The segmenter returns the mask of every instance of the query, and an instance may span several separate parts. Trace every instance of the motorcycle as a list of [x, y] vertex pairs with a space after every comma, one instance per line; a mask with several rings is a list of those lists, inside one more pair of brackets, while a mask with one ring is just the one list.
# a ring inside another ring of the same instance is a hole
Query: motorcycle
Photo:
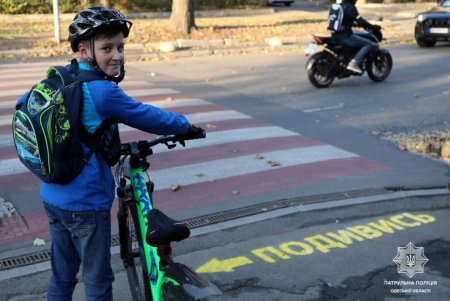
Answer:
[[[331, 85], [335, 78], [341, 79], [353, 76], [362, 76], [364, 72], [360, 74], [346, 69], [349, 62], [356, 54], [359, 48], [342, 45], [339, 40], [332, 37], [313, 36], [314, 42], [310, 43], [305, 52], [306, 56], [310, 56], [306, 64], [306, 69], [309, 81], [317, 88], [325, 88]], [[393, 61], [390, 52], [386, 49], [379, 48], [376, 50], [368, 53], [361, 62], [361, 69], [367, 72], [369, 78], [375, 82], [383, 82], [389, 75], [393, 65]], [[379, 44], [383, 39], [381, 30], [365, 31], [354, 31], [354, 33]], [[318, 46], [322, 46], [323, 50], [318, 52], [317, 51]]]

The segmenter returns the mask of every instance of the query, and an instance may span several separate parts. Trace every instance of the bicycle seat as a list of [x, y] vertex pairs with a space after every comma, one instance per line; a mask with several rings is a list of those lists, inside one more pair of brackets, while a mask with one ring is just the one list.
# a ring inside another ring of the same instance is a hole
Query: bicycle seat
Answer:
[[161, 211], [157, 209], [151, 209], [148, 215], [148, 221], [149, 225], [147, 230], [146, 241], [149, 245], [156, 247], [163, 245], [167, 245], [174, 241], [181, 241], [185, 239], [190, 236], [190, 231], [188, 227], [183, 223], [175, 220], [171, 218], [166, 215]]

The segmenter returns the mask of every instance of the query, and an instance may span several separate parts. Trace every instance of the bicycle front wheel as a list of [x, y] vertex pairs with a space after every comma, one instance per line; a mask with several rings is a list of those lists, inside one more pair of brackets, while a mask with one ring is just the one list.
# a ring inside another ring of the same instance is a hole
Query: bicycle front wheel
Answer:
[[151, 300], [151, 291], [146, 260], [142, 243], [142, 233], [138, 218], [137, 211], [138, 209], [135, 203], [130, 203], [128, 206], [128, 220], [127, 224], [128, 236], [127, 261], [126, 270], [133, 301], [146, 301]]

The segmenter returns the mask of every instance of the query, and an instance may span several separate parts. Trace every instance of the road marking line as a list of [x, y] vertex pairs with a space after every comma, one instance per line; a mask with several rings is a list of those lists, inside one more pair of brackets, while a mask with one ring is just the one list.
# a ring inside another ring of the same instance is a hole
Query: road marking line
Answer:
[[[207, 105], [212, 104], [204, 100], [195, 98], [182, 98], [172, 101], [162, 100], [152, 101], [148, 101], [142, 102], [142, 103], [150, 105], [164, 109], [177, 108], [177, 107], [190, 106], [194, 106]], [[0, 115], [0, 126], [5, 125], [10, 125], [12, 120], [12, 114], [7, 114], [9, 115]]]
[[[264, 153], [264, 157], [268, 159], [274, 160], [280, 164], [279, 166], [273, 166], [268, 164], [266, 160], [261, 160], [255, 159], [255, 154], [230, 158], [179, 166], [160, 170], [152, 172], [152, 180], [162, 189], [169, 187], [173, 184], [188, 185], [206, 182], [254, 173], [297, 165], [308, 164], [322, 161], [358, 157], [356, 154], [342, 150], [330, 145], [320, 145], [318, 146], [303, 147], [267, 152]], [[202, 173], [202, 177], [195, 176]]]
[[303, 110], [304, 113], [310, 113], [323, 111], [330, 110], [334, 110], [339, 109], [344, 107], [344, 104], [339, 104], [339, 105], [323, 107], [320, 107], [308, 109]]
[[[274, 126], [270, 127], [265, 127], [242, 129], [215, 132], [208, 135], [208, 138], [200, 141], [198, 140], [189, 141], [189, 148], [198, 148], [230, 142], [243, 141], [254, 139], [295, 135], [299, 135], [297, 133], [277, 127]], [[12, 159], [0, 160], [0, 176], [23, 173], [29, 170], [16, 158]], [[155, 153], [169, 151], [166, 147], [160, 145], [155, 147]], [[0, 146], [6, 146], [6, 143], [0, 140]], [[13, 144], [12, 137], [9, 137], [11, 145]]]
[[[132, 97], [147, 96], [161, 95], [170, 94], [179, 94], [180, 92], [173, 89], [167, 88], [154, 88], [152, 89], [146, 89], [132, 90], [125, 92], [128, 96]], [[12, 107], [16, 104], [17, 100], [27, 91], [25, 90], [8, 90], [5, 92], [0, 93], [0, 97], [8, 97], [13, 96], [18, 99], [4, 101], [0, 102], [0, 109]]]

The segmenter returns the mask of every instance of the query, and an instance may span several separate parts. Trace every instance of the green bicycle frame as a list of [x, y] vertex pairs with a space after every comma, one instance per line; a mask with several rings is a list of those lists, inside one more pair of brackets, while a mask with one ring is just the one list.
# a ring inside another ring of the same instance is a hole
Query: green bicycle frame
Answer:
[[[130, 156], [128, 174], [120, 179], [118, 195], [121, 200], [118, 213], [119, 225], [119, 235], [121, 239], [121, 257], [126, 266], [129, 259], [129, 253], [128, 244], [130, 239], [128, 231], [128, 222], [125, 218], [127, 213], [122, 201], [125, 196], [127, 202], [130, 197], [125, 178], [129, 178], [130, 183], [133, 193], [133, 203], [136, 202], [136, 228], [140, 226], [140, 233], [135, 234], [139, 242], [142, 261], [145, 257], [145, 265], [142, 270], [147, 269], [147, 275], [140, 276], [148, 277], [152, 301], [162, 301], [167, 297], [173, 297], [185, 300], [197, 300], [222, 293], [216, 286], [187, 266], [174, 261], [171, 255], [170, 243], [157, 246], [153, 246], [147, 243], [147, 231], [150, 224], [148, 218], [153, 208], [152, 203], [152, 189], [145, 180], [143, 163], [147, 163], [146, 156], [151, 155], [152, 151], [150, 147], [160, 143], [165, 143], [170, 149], [175, 146], [166, 142], [180, 142], [184, 147], [184, 142], [176, 140], [174, 136], [163, 136], [156, 140], [144, 143], [146, 141], [134, 142], [123, 145], [122, 155]], [[177, 233], [168, 231], [168, 237], [177, 241], [189, 237], [189, 231], [185, 237], [176, 237]], [[122, 165], [126, 161], [123, 157]], [[131, 294], [135, 294], [133, 288]], [[168, 216], [164, 218], [171, 220]], [[146, 294], [148, 288], [146, 283]]]
[[153, 301], [162, 301], [162, 287], [165, 280], [167, 280], [177, 285], [181, 285], [174, 280], [165, 277], [165, 271], [159, 270], [160, 258], [157, 252], [157, 248], [147, 244], [145, 240], [146, 235], [145, 231], [148, 225], [148, 220], [147, 218], [148, 214], [152, 208], [151, 196], [148, 191], [143, 172], [141, 167], [134, 169], [130, 167], [130, 180], [134, 193], [134, 197], [138, 205], [137, 213], [141, 231], [141, 236], [147, 267]]

